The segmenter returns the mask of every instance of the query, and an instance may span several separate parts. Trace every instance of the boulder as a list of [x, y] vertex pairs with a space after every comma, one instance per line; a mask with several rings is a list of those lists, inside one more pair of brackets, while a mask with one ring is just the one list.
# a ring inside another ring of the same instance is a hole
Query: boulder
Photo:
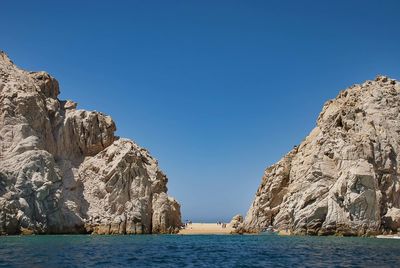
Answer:
[[243, 221], [243, 216], [239, 214], [238, 214], [234, 216], [230, 222], [230, 226], [233, 228], [237, 228]]

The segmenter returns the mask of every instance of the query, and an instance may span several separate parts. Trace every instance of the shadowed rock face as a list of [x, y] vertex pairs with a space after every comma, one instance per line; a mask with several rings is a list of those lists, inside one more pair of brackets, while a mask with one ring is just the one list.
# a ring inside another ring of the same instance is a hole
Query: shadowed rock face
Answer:
[[111, 234], [172, 233], [181, 224], [180, 205], [172, 198], [167, 195], [167, 178], [160, 170], [156, 161], [147, 151], [131, 141], [114, 136], [116, 128], [112, 118], [98, 112], [92, 112], [76, 109], [77, 104], [71, 101], [60, 101], [57, 97], [59, 93], [58, 81], [45, 72], [27, 72], [16, 67], [4, 53], [0, 51], [0, 234], [39, 233], [88, 233]]
[[354, 235], [371, 235], [377, 233], [396, 232], [400, 225], [400, 185], [399, 181], [400, 119], [400, 83], [387, 77], [380, 76], [374, 81], [367, 81], [360, 85], [355, 85], [341, 92], [336, 99], [327, 102], [318, 118], [317, 125], [300, 145], [292, 150], [277, 163], [266, 169], [260, 186], [257, 191], [254, 202], [248, 212], [241, 231], [256, 232], [265, 227], [271, 225], [280, 230], [287, 230], [297, 234], [324, 235], [331, 234]]

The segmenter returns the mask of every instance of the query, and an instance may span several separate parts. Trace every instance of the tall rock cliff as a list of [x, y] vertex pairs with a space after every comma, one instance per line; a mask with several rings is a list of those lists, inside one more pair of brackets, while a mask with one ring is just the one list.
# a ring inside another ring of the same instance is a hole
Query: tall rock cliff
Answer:
[[88, 233], [109, 234], [174, 233], [181, 223], [180, 206], [175, 200], [167, 195], [167, 178], [159, 168], [157, 162], [147, 151], [131, 141], [117, 138], [114, 134], [116, 127], [111, 117], [98, 112], [92, 112], [76, 109], [77, 103], [58, 100], [59, 88], [58, 81], [45, 72], [27, 72], [16, 67], [4, 52], [0, 52], [0, 234], [39, 233]]
[[333, 100], [327, 102], [317, 120], [317, 125], [300, 145], [292, 150], [277, 163], [266, 169], [252, 205], [242, 226], [242, 230], [254, 232], [271, 225], [280, 230], [286, 230], [295, 234], [326, 235], [330, 234], [353, 235], [370, 235], [379, 233], [396, 232], [400, 225], [400, 185], [399, 181], [400, 145], [400, 83], [387, 77], [379, 76], [373, 81], [367, 81], [360, 85], [355, 85], [343, 91]]

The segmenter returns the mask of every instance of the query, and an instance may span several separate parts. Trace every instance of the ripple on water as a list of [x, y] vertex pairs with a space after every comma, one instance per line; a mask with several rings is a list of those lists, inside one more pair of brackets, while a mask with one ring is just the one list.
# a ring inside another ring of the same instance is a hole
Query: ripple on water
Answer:
[[397, 267], [400, 262], [400, 240], [394, 240], [363, 238], [307, 237], [254, 236], [248, 235], [241, 236], [201, 235], [196, 236], [164, 235], [120, 236], [100, 236], [67, 235], [63, 236], [26, 236], [0, 237], [0, 267], [75, 267], [79, 266], [92, 267], [148, 267], [152, 266], [173, 267], [266, 267], [270, 266], [277, 267], [328, 267]]

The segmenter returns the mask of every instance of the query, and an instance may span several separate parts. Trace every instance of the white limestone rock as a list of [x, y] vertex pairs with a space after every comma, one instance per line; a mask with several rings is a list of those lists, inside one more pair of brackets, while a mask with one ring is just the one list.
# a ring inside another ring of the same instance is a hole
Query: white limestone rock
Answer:
[[327, 102], [317, 120], [317, 125], [300, 145], [292, 150], [277, 163], [266, 169], [265, 173], [252, 205], [241, 227], [241, 231], [256, 232], [272, 224], [276, 229], [288, 231], [295, 234], [326, 235], [330, 234], [347, 235], [367, 235], [395, 231], [400, 227], [399, 213], [400, 205], [399, 163], [400, 157], [400, 83], [385, 76], [379, 76], [373, 81], [367, 81], [360, 85], [355, 85], [341, 92], [336, 99]]
[[159, 170], [157, 161], [150, 156], [148, 152], [129, 140], [119, 139], [114, 134], [116, 128], [112, 118], [98, 112], [91, 112], [77, 109], [77, 104], [72, 101], [61, 101], [57, 98], [60, 92], [57, 80], [44, 72], [27, 72], [16, 67], [4, 52], [0, 52], [0, 234], [39, 233], [87, 233], [111, 234], [140, 233], [173, 233], [180, 225], [180, 205], [166, 194], [167, 177]]

